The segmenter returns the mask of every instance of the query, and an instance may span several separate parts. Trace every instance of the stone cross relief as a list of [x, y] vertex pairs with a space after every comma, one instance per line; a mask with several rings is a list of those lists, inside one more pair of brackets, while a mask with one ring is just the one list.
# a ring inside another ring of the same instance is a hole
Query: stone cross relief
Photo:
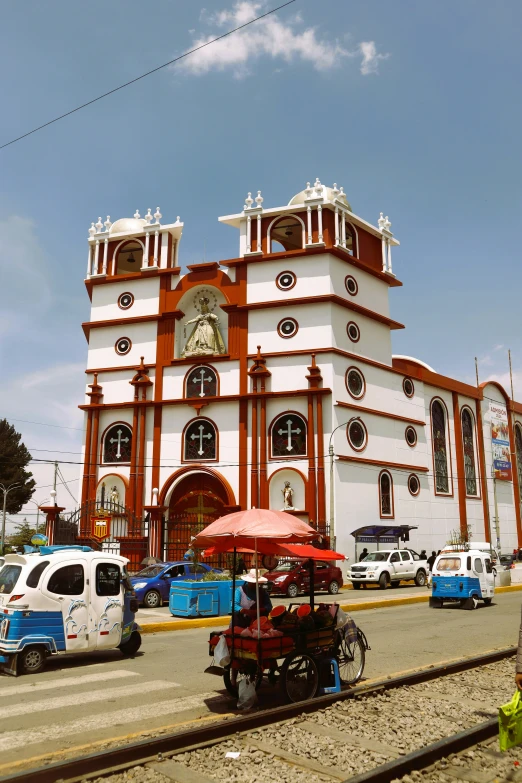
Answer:
[[212, 439], [212, 433], [204, 434], [204, 425], [201, 425], [198, 427], [199, 431], [199, 435], [194, 433], [190, 436], [193, 441], [199, 438], [199, 448], [198, 453], [200, 456], [204, 454], [203, 447], [203, 439]]
[[111, 438], [109, 441], [111, 444], [116, 443], [118, 444], [116, 456], [118, 460], [121, 458], [121, 443], [125, 443], [125, 444], [129, 442], [129, 437], [122, 438], [122, 430], [118, 428], [117, 432], [118, 438]]
[[205, 397], [204, 386], [205, 381], [210, 383], [214, 379], [210, 376], [205, 378], [205, 370], [202, 368], [199, 373], [199, 377], [193, 377], [193, 383], [200, 384], [200, 388], [199, 397]]
[[292, 441], [292, 434], [301, 434], [301, 428], [296, 428], [295, 430], [291, 430], [292, 424], [291, 418], [286, 421], [287, 429], [279, 429], [278, 432], [279, 435], [287, 435], [288, 441], [286, 448], [289, 452], [293, 450]]

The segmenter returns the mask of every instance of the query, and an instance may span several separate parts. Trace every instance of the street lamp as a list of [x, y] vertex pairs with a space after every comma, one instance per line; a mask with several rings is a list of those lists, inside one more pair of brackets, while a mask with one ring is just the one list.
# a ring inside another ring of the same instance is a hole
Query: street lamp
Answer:
[[340, 424], [334, 428], [330, 436], [328, 450], [330, 461], [330, 537], [332, 544], [332, 549], [336, 552], [336, 538], [334, 526], [334, 447], [332, 441], [333, 435], [339, 428], [347, 426], [351, 421], [358, 420], [360, 421], [360, 417], [354, 417], [348, 422]]
[[26, 502], [29, 502], [37, 506], [37, 513], [36, 528], [35, 532], [38, 533], [39, 524], [39, 520], [40, 506], [44, 504], [45, 503], [49, 502], [49, 498], [47, 498], [43, 500], [38, 502], [31, 499]]
[[3, 493], [3, 511], [2, 526], [0, 542], [0, 550], [2, 554], [4, 553], [5, 541], [6, 510], [7, 504], [7, 495], [13, 490], [21, 487], [22, 485], [17, 482], [11, 484], [6, 487], [4, 484], [0, 484], [0, 489]]

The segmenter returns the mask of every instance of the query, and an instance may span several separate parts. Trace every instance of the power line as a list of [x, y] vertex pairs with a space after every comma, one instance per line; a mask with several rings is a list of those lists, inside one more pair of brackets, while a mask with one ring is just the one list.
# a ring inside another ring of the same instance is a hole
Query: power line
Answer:
[[71, 430], [75, 431], [84, 432], [84, 428], [77, 428], [69, 427], [62, 425], [58, 425], [47, 423], [31, 421], [8, 417], [8, 421], [14, 421], [32, 424], [42, 426]]
[[169, 61], [153, 69], [148, 71], [137, 77], [67, 112], [0, 146], [0, 150], [12, 144], [13, 144], [62, 119], [89, 106], [102, 99], [139, 81], [144, 78], [197, 52], [262, 19], [288, 6], [297, 0], [288, 0], [285, 3], [264, 13], [257, 17], [205, 43], [200, 45]]

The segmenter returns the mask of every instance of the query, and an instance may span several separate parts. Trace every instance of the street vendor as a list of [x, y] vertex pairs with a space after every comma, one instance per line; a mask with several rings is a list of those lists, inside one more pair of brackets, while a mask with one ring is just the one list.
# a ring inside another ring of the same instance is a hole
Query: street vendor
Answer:
[[[242, 577], [244, 584], [235, 588], [232, 625], [246, 628], [258, 617], [258, 611], [256, 593], [256, 569], [251, 569]], [[258, 576], [260, 609], [259, 616], [267, 616], [272, 609], [272, 604], [268, 593], [265, 586], [268, 581], [264, 576]]]

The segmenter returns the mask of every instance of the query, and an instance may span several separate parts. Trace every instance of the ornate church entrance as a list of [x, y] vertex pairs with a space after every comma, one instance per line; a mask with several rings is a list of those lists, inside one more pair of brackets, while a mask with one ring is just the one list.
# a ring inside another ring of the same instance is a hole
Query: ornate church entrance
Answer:
[[[190, 544], [191, 537], [195, 535], [211, 522], [229, 512], [225, 507], [229, 501], [223, 484], [213, 475], [202, 472], [195, 472], [186, 476], [175, 486], [170, 500], [168, 518], [165, 524], [164, 535], [164, 561], [174, 561], [182, 559]], [[223, 558], [218, 556], [214, 562], [210, 559], [204, 562], [218, 566]]]

